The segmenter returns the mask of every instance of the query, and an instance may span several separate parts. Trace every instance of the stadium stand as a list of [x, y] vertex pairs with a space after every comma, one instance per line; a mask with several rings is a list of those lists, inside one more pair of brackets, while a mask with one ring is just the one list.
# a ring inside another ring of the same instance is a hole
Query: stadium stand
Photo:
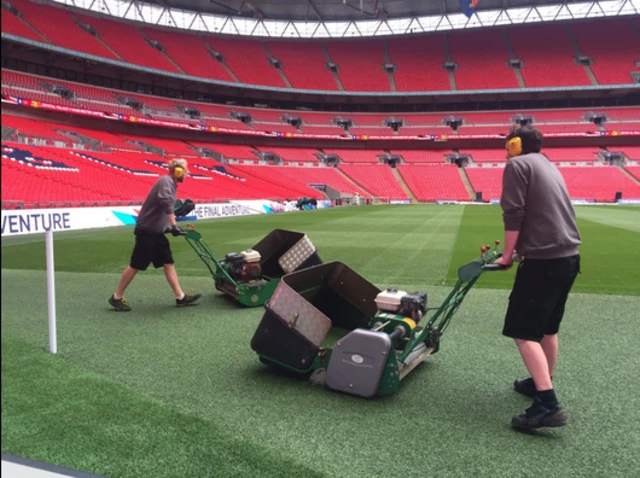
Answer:
[[342, 164], [338, 167], [356, 183], [377, 197], [386, 198], [393, 200], [404, 200], [408, 199], [407, 195], [403, 190], [393, 174], [390, 167], [384, 164], [377, 164], [373, 165], [363, 164]]
[[561, 148], [553, 147], [545, 147], [542, 153], [552, 161], [556, 162], [559, 161], [591, 161], [593, 162], [598, 161], [596, 154], [602, 151], [598, 148], [594, 147], [565, 147]]
[[506, 67], [509, 54], [501, 31], [492, 29], [483, 31], [455, 33], [447, 35], [451, 52], [451, 59], [458, 66], [454, 73], [457, 89], [464, 90], [472, 90], [506, 88], [519, 88], [516, 76], [513, 70]]
[[260, 146], [259, 149], [264, 152], [270, 152], [287, 162], [306, 162], [317, 163], [319, 159], [315, 156], [320, 153], [317, 149], [309, 148], [288, 148], [278, 147]]
[[27, 118], [2, 114], [1, 119], [3, 126], [9, 127], [15, 130], [16, 134], [33, 138], [39, 138], [51, 141], [59, 141], [67, 144], [71, 143], [70, 138], [59, 133], [50, 127], [48, 123]]
[[394, 79], [397, 91], [443, 91], [450, 90], [450, 86], [448, 74], [441, 66], [447, 61], [443, 35], [430, 35], [418, 37], [390, 39], [387, 43], [391, 62], [398, 66], [394, 74]]
[[348, 129], [350, 133], [359, 136], [389, 136], [394, 135], [394, 131], [391, 128], [387, 127], [373, 128], [375, 127], [360, 127], [354, 126]]
[[430, 202], [434, 202], [438, 200], [452, 200], [467, 201], [471, 199], [466, 189], [456, 165], [451, 164], [441, 165], [433, 165], [399, 164], [398, 169], [402, 177], [410, 189], [419, 201]]
[[344, 193], [349, 194], [359, 193], [363, 197], [371, 197], [370, 193], [346, 179], [336, 168], [322, 167], [294, 167], [282, 166], [274, 170], [271, 168], [270, 174], [280, 176], [294, 184], [315, 185], [325, 185]]
[[25, 0], [11, 0], [11, 4], [19, 10], [25, 20], [45, 38], [57, 46], [99, 57], [115, 60], [120, 59], [96, 37], [82, 29], [74, 17], [69, 11], [40, 3], [36, 3]]
[[306, 168], [293, 168], [297, 173], [287, 175], [286, 171], [280, 166], [260, 166], [236, 165], [229, 169], [236, 172], [243, 177], [256, 179], [263, 183], [276, 185], [280, 190], [284, 191], [284, 195], [278, 199], [305, 197], [321, 199], [323, 196], [318, 190], [311, 188], [302, 176]]
[[544, 134], [551, 133], [562, 133], [567, 132], [574, 133], [572, 132], [585, 133], [596, 133], [602, 129], [592, 123], [570, 124], [558, 124], [550, 123], [548, 124], [534, 124], [534, 126]]
[[1, 19], [1, 29], [3, 33], [6, 33], [38, 42], [44, 42], [47, 40], [25, 21], [24, 18], [19, 17], [13, 12], [12, 12], [6, 10], [2, 12]]
[[235, 80], [228, 72], [221, 63], [214, 59], [207, 49], [207, 45], [199, 36], [183, 33], [143, 27], [142, 30], [150, 39], [157, 41], [163, 46], [167, 54], [185, 73], [193, 76], [213, 79], [230, 82], [235, 82]]
[[506, 151], [503, 149], [466, 149], [458, 151], [462, 155], [469, 155], [471, 158], [473, 163], [503, 163], [507, 161], [506, 155]]
[[630, 159], [633, 160], [640, 161], [640, 146], [624, 146], [620, 148], [625, 155]]
[[[392, 83], [398, 91], [441, 91], [453, 89], [448, 74], [443, 68], [449, 48], [452, 61], [459, 65], [453, 74], [457, 90], [519, 87], [515, 72], [507, 67], [509, 43], [518, 59], [523, 60], [522, 74], [526, 87], [591, 85], [584, 67], [575, 62], [579, 49], [594, 60], [590, 67], [600, 84], [632, 83], [630, 74], [637, 59], [633, 43], [625, 40], [636, 35], [627, 19], [610, 18], [564, 25], [537, 25], [506, 29], [507, 37], [499, 29], [449, 34], [431, 34], [408, 38], [316, 42], [312, 41], [268, 41], [232, 39], [184, 33], [153, 27], [139, 27], [135, 23], [111, 20], [25, 0], [8, 0], [21, 13], [26, 21], [9, 12], [3, 16], [2, 30], [14, 35], [59, 46], [91, 55], [175, 73], [184, 73], [204, 78], [258, 85], [335, 91], [338, 87], [326, 65], [328, 57], [339, 66], [337, 75], [346, 91], [392, 92]], [[392, 82], [383, 67], [388, 61], [395, 66]], [[213, 51], [221, 54], [228, 69], [212, 57]], [[272, 57], [282, 63], [281, 73], [269, 62]], [[90, 25], [97, 35], [89, 33], [78, 24]], [[162, 51], [152, 45], [148, 40], [157, 41]]]
[[[338, 75], [345, 90], [350, 91], [368, 91], [387, 92], [391, 90], [388, 75], [383, 69], [385, 62], [382, 41], [378, 40], [368, 40], [366, 41], [336, 41], [326, 42], [326, 47], [332, 61], [338, 65]], [[366, 70], [367, 74], [363, 74]]]
[[[620, 168], [613, 166], [591, 167], [564, 167], [560, 166], [559, 170], [563, 176], [572, 199], [582, 199], [600, 202], [613, 202], [616, 192], [623, 192], [623, 197], [640, 198], [640, 185], [624, 174]], [[502, 191], [502, 168], [466, 168], [465, 171], [475, 192], [482, 191], [484, 200], [499, 199]], [[626, 166], [625, 169], [635, 177], [640, 167], [636, 166]]]
[[631, 131], [629, 130], [636, 131], [640, 131], [640, 122], [634, 122], [628, 121], [626, 122], [610, 122], [606, 123], [605, 129], [608, 131]]
[[507, 30], [515, 54], [518, 59], [522, 60], [524, 64], [521, 70], [526, 87], [561, 86], [578, 86], [591, 84], [583, 66], [575, 64], [574, 59], [577, 55], [563, 26], [555, 25], [536, 25], [532, 26], [524, 26]]
[[191, 141], [188, 143], [197, 148], [206, 149], [219, 156], [219, 159], [251, 160], [257, 160], [256, 154], [258, 151], [249, 146], [241, 145], [227, 144], [200, 142]]
[[201, 156], [189, 146], [181, 141], [173, 140], [169, 140], [157, 137], [150, 137], [134, 135], [119, 135], [120, 138], [126, 141], [145, 145], [144, 147], [160, 150], [165, 156], [172, 156], [177, 155], [187, 157], [196, 157]]
[[639, 181], [640, 181], [640, 166], [625, 166], [625, 170], [628, 172]]
[[369, 150], [347, 149], [324, 148], [324, 153], [329, 154], [334, 154], [345, 163], [378, 163], [379, 161], [378, 156], [385, 154], [382, 150]]
[[275, 67], [269, 63], [269, 56], [262, 43], [257, 41], [237, 39], [227, 39], [205, 36], [204, 39], [215, 52], [221, 53], [230, 69], [242, 83], [270, 86], [284, 88], [288, 86], [284, 81]]
[[139, 65], [144, 67], [176, 73], [180, 73], [180, 70], [160, 51], [152, 47], [143, 34], [134, 24], [114, 21], [82, 14], [76, 14], [76, 18], [84, 23], [89, 25], [98, 32], [99, 36], [114, 52], [126, 62]]
[[632, 198], [640, 198], [640, 185], [627, 176], [617, 167], [610, 166], [606, 167], [565, 167], [560, 169], [565, 180], [570, 194], [573, 199], [583, 199], [604, 202], [610, 202], [614, 200], [616, 192], [623, 192], [623, 197]]
[[610, 121], [636, 121], [640, 120], [640, 108], [636, 107], [637, 108], [616, 108], [611, 110], [605, 111], [599, 111], [602, 109], [599, 109], [595, 112], [606, 112], [609, 117]]
[[[442, 120], [450, 114], [444, 113], [419, 113], [395, 114], [298, 112], [259, 108], [235, 108], [228, 106], [177, 100], [114, 90], [36, 76], [2, 69], [2, 94], [45, 102], [133, 116], [157, 118], [184, 123], [202, 123], [206, 125], [246, 131], [250, 130], [316, 134], [346, 135], [346, 131], [331, 123], [333, 119], [340, 116], [350, 118], [355, 122], [350, 134], [394, 136], [393, 130], [383, 125], [385, 119], [393, 117], [404, 119], [406, 126], [400, 128], [400, 135], [448, 135], [455, 134], [449, 127], [442, 125]], [[456, 116], [464, 119], [465, 123], [458, 130], [458, 134], [506, 134], [512, 126], [511, 120], [518, 114], [525, 114], [534, 116], [534, 126], [546, 133], [577, 132], [597, 132], [600, 128], [584, 119], [590, 109], [570, 109], [513, 111], [509, 112], [455, 112]], [[609, 107], [596, 110], [611, 117], [611, 123], [605, 123], [608, 130], [636, 129], [640, 113], [640, 109]], [[282, 121], [285, 113], [301, 117], [303, 124], [301, 131]], [[231, 117], [234, 110], [249, 113], [254, 120], [248, 125]], [[63, 87], [73, 92], [74, 96], [68, 99], [50, 92], [53, 86]], [[185, 107], [194, 108], [201, 113], [200, 119], [188, 117], [184, 111]], [[141, 103], [141, 109], [136, 109], [124, 103], [127, 98]]]
[[502, 188], [502, 177], [504, 170], [503, 168], [475, 168], [465, 168], [465, 172], [475, 192], [482, 192], [482, 199], [485, 201], [490, 201], [493, 199], [500, 199]]
[[[500, 134], [505, 135], [511, 130], [511, 125], [499, 126], [481, 126], [475, 125], [473, 126], [459, 126], [457, 134], [464, 135], [493, 135]], [[448, 134], [452, 134], [450, 131]]]
[[[81, 201], [139, 201], [170, 156], [188, 157], [193, 166], [190, 181], [180, 190], [198, 200], [247, 199], [323, 198], [322, 186], [370, 197], [407, 200], [403, 180], [419, 201], [470, 200], [471, 191], [482, 191], [485, 200], [499, 198], [505, 153], [501, 148], [481, 148], [481, 139], [467, 149], [424, 149], [392, 139], [398, 136], [446, 135], [451, 139], [466, 135], [506, 135], [518, 114], [532, 115], [534, 125], [545, 134], [593, 133], [594, 138], [607, 131], [640, 130], [640, 108], [615, 107], [421, 113], [334, 112], [262, 108], [193, 102], [145, 94], [146, 86], [133, 93], [2, 69], [2, 94], [20, 98], [108, 113], [113, 120], [118, 115], [171, 121], [196, 130], [203, 126], [234, 129], [237, 133], [263, 131], [274, 137], [293, 134], [387, 136], [390, 140], [351, 149], [293, 140], [290, 148], [258, 136], [235, 135], [237, 144], [223, 144], [223, 136], [211, 135], [212, 141], [180, 141], [153, 134], [112, 133], [72, 125], [79, 122], [70, 117], [63, 124], [3, 113], [3, 168], [25, 184], [9, 186], [3, 198], [24, 196], [27, 200], [75, 203]], [[96, 13], [22, 0], [8, 0], [21, 16], [13, 14], [6, 1], [2, 21], [2, 32], [91, 55], [93, 59], [106, 58], [161, 71], [255, 86], [338, 91], [390, 92], [506, 89], [601, 85], [631, 83], [638, 59], [633, 19], [620, 18], [423, 34], [419, 36], [357, 39], [261, 40], [187, 32], [143, 23], [106, 18]], [[610, 202], [618, 190], [628, 197], [640, 196], [637, 183], [640, 148], [631, 145], [607, 149], [624, 152], [631, 164], [607, 167], [597, 153], [606, 151], [606, 140], [601, 146], [545, 147], [543, 152], [562, 170], [574, 198]], [[463, 170], [447, 162], [448, 153], [469, 154], [472, 164]], [[387, 153], [399, 156], [398, 176], [380, 157]], [[456, 132], [442, 123], [451, 114], [464, 120]], [[586, 118], [590, 112], [606, 114], [606, 121], [599, 127]], [[271, 152], [286, 165], [266, 165], [262, 153]], [[338, 156], [337, 168], [321, 166], [324, 154]], [[301, 117], [302, 127], [293, 127], [284, 120], [285, 113]], [[346, 131], [334, 123], [337, 117], [352, 119], [353, 125]], [[384, 123], [389, 117], [403, 120], [398, 133]], [[232, 116], [237, 110], [248, 113], [252, 119], [247, 125]], [[509, 68], [507, 60], [515, 58], [524, 61], [520, 71]], [[575, 59], [582, 54], [593, 60], [589, 66], [580, 65]], [[25, 109], [26, 115], [42, 118], [35, 110]], [[452, 72], [443, 67], [448, 60], [456, 65]], [[326, 63], [335, 62], [338, 70], [331, 72]], [[307, 167], [293, 166], [289, 163], [313, 163]], [[187, 113], [188, 107], [200, 114]]]
[[[613, 202], [616, 192], [623, 192], [623, 197], [640, 198], [640, 186], [625, 174], [620, 168], [613, 166], [591, 167], [562, 167], [558, 168], [564, 178], [572, 199], [582, 199], [600, 202]], [[484, 200], [499, 199], [502, 191], [502, 168], [466, 168], [465, 171], [475, 191], [482, 191]], [[625, 170], [635, 177], [639, 179], [640, 166], [625, 166]]]
[[570, 25], [568, 27], [576, 39], [583, 53], [591, 58], [593, 62], [590, 66], [599, 84], [627, 84], [632, 82], [630, 71], [637, 71], [635, 64], [638, 59], [638, 39], [634, 42], [635, 33], [631, 27], [625, 20], [612, 19], [601, 23], [596, 27], [590, 23]]
[[401, 156], [405, 163], [445, 163], [445, 156], [453, 152], [450, 150], [427, 150], [429, 149], [413, 150], [395, 149], [390, 151], [392, 155], [397, 155]]
[[309, 135], [336, 135], [343, 136], [347, 135], [345, 130], [337, 126], [331, 127], [327, 127], [312, 125], [304, 125], [301, 129], [302, 133]]
[[333, 91], [338, 90], [338, 86], [331, 73], [325, 66], [327, 62], [321, 43], [310, 43], [297, 41], [291, 42], [273, 41], [266, 44], [268, 48], [277, 60], [281, 62], [283, 71], [293, 88], [301, 89]]
[[[2, 142], [2, 169], [11, 175], [12, 181], [3, 181], [2, 201], [19, 201], [25, 203], [50, 203], [54, 205], [91, 202], [101, 206], [108, 202], [141, 203], [156, 177], [166, 171], [166, 159], [147, 153], [102, 153], [91, 151], [73, 151], [66, 149]], [[223, 166], [209, 159], [190, 159], [191, 178], [180, 187], [180, 195], [198, 201], [233, 199], [267, 199], [282, 200], [286, 198], [306, 196], [316, 198], [324, 197], [317, 190], [309, 188], [298, 172], [306, 168], [290, 168], [293, 172], [284, 180], [280, 179], [282, 173], [274, 174], [271, 167]], [[355, 188], [334, 169], [322, 168], [325, 179], [332, 174], [331, 185], [350, 192]], [[43, 167], [36, 168], [36, 163]]]

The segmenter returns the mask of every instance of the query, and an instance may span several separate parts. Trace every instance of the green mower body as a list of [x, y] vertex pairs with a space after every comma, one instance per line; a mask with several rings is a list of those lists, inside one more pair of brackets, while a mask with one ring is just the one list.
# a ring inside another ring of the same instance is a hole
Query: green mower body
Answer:
[[239, 254], [235, 253], [227, 254], [224, 259], [217, 259], [203, 240], [201, 234], [192, 227], [190, 227], [185, 238], [210, 271], [217, 290], [232, 298], [245, 307], [255, 307], [262, 306], [270, 300], [282, 278], [287, 272], [291, 272], [322, 263], [313, 245], [305, 234], [277, 229], [273, 231], [251, 249]]
[[[284, 276], [277, 288], [273, 298], [265, 307], [266, 311], [251, 341], [251, 347], [258, 355], [261, 362], [281, 371], [323, 385], [332, 390], [367, 398], [392, 394], [398, 390], [403, 379], [427, 358], [438, 352], [442, 335], [467, 294], [484, 271], [500, 269], [492, 263], [501, 255], [497, 240], [495, 248], [483, 247], [479, 258], [459, 268], [457, 282], [444, 302], [437, 308], [428, 307], [427, 294], [418, 292], [408, 294], [394, 289], [380, 290], [342, 263], [334, 262], [316, 266]], [[332, 332], [337, 328], [340, 332], [337, 337]]]

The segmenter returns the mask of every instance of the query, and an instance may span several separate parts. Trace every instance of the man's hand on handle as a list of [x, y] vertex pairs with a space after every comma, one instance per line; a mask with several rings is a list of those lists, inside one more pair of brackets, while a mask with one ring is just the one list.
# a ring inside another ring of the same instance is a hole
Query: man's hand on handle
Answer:
[[174, 237], [181, 236], [186, 236], [187, 232], [184, 231], [176, 225], [173, 225], [164, 232], [167, 233], [171, 233]]
[[504, 255], [493, 262], [498, 265], [504, 270], [508, 270], [512, 267], [513, 263], [513, 258], [510, 256], [504, 256]]
[[506, 256], [508, 255], [503, 255], [496, 260], [491, 264], [486, 265], [485, 268], [487, 270], [500, 270], [505, 271], [509, 270], [512, 266], [514, 262], [519, 262], [523, 259], [514, 251], [513, 255]]

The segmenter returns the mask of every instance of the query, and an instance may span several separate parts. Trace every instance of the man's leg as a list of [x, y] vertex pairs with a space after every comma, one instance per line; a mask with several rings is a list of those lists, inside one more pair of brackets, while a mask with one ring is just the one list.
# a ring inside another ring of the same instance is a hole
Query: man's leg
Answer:
[[533, 341], [518, 339], [514, 339], [517, 345], [524, 362], [531, 376], [538, 391], [549, 390], [553, 388], [551, 381], [550, 370], [545, 351], [540, 343]]
[[184, 294], [180, 286], [176, 270], [174, 264], [164, 264], [163, 268], [164, 270], [165, 276], [173, 291], [177, 299], [183, 299]]
[[124, 292], [135, 276], [137, 274], [138, 270], [128, 265], [123, 272], [115, 293], [108, 300], [109, 304], [117, 311], [130, 311], [131, 307], [124, 297]]
[[138, 272], [146, 270], [148, 265], [151, 260], [150, 246], [148, 236], [136, 229], [134, 232], [136, 238], [134, 248], [132, 252], [129, 264], [122, 273], [119, 283], [115, 292], [109, 299], [109, 304], [113, 306], [117, 311], [131, 311], [129, 303], [124, 298], [124, 293]]
[[553, 377], [555, 366], [557, 361], [559, 344], [558, 339], [558, 334], [554, 334], [550, 335], [545, 335], [541, 342], [541, 346], [544, 352], [547, 361], [549, 372], [550, 377]]
[[127, 266], [123, 272], [115, 293], [113, 298], [120, 299], [123, 297], [127, 287], [128, 287], [134, 278], [138, 271], [138, 270], [131, 267], [132, 266]]
[[164, 235], [159, 237], [154, 249], [154, 257], [153, 262], [155, 267], [162, 266], [167, 280], [171, 287], [176, 299], [176, 306], [185, 306], [197, 301], [201, 297], [200, 293], [195, 295], [185, 294], [180, 286], [169, 242]]
[[533, 404], [523, 413], [512, 418], [512, 426], [519, 429], [534, 429], [542, 427], [557, 427], [566, 425], [566, 416], [558, 401], [552, 384], [550, 370], [545, 351], [540, 341], [519, 339], [515, 340], [523, 360], [532, 378], [533, 386], [535, 390]]
[[549, 319], [554, 307], [554, 281], [550, 280], [547, 273], [548, 262], [525, 260], [519, 266], [505, 319], [503, 334], [514, 339], [524, 362], [532, 377], [524, 381], [516, 380], [515, 389], [533, 398], [534, 402], [523, 414], [513, 417], [512, 426], [519, 429], [533, 429], [545, 426], [564, 426], [567, 420], [562, 409], [559, 405], [552, 385], [548, 362], [542, 344]]

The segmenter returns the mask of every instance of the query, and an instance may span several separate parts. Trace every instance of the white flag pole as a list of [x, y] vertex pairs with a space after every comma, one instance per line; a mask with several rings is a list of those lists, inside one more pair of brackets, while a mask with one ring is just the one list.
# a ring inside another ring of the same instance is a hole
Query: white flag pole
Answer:
[[48, 306], [49, 338], [49, 351], [53, 354], [57, 354], [57, 342], [56, 319], [55, 285], [55, 276], [53, 238], [53, 233], [52, 229], [45, 230], [46, 246], [47, 278]]

